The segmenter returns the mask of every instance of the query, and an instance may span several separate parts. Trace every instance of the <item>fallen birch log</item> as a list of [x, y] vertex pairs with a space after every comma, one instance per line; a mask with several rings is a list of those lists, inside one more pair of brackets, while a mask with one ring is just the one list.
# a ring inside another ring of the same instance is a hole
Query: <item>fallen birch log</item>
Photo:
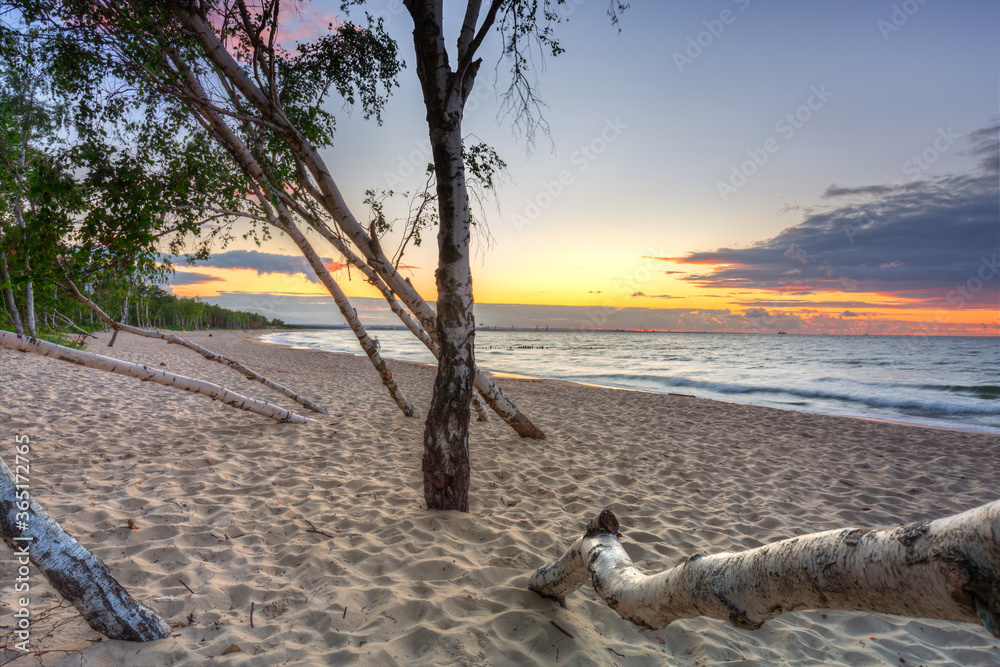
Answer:
[[0, 330], [0, 347], [41, 355], [80, 365], [172, 387], [203, 395], [236, 408], [259, 414], [277, 421], [304, 424], [314, 421], [275, 405], [237, 393], [210, 382], [179, 375], [133, 363], [70, 348]]
[[[90, 627], [111, 639], [131, 641], [153, 641], [170, 636], [170, 627], [158, 614], [134, 600], [113, 576], [105, 564], [65, 531], [28, 493], [25, 481], [20, 484], [4, 461], [0, 460], [0, 535], [14, 553], [18, 581], [28, 580], [28, 562], [32, 563], [63, 598], [71, 602], [82, 615]], [[19, 616], [20, 611], [14, 611], [12, 619], [14, 637], [27, 644], [30, 636], [30, 616]], [[27, 609], [27, 604], [19, 603], [18, 608]]]
[[280, 393], [313, 411], [324, 414], [329, 414], [327, 410], [287, 388], [253, 371], [237, 361], [232, 360], [184, 338], [168, 333], [136, 327], [118, 322], [105, 313], [99, 306], [82, 294], [73, 282], [67, 281], [63, 286], [70, 297], [84, 305], [115, 331], [122, 331], [144, 337], [161, 339], [171, 344], [176, 344], [196, 352], [207, 359], [234, 369], [250, 380], [258, 382]]
[[840, 529], [796, 537], [742, 552], [692, 557], [665, 572], [650, 576], [640, 573], [619, 542], [618, 521], [610, 510], [603, 510], [562, 557], [539, 568], [530, 579], [529, 589], [544, 596], [560, 599], [590, 579], [599, 595], [622, 617], [647, 629], [659, 629], [678, 619], [702, 616], [728, 621], [740, 629], [757, 629], [767, 620], [795, 610], [826, 609], [870, 612], [982, 624], [996, 637], [1000, 632], [1000, 500], [961, 513], [933, 521], [880, 529]]

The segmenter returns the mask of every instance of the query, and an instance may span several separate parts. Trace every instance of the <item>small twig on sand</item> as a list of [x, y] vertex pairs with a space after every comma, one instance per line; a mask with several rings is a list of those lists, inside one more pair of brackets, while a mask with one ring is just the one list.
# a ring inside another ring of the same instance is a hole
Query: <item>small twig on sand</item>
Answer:
[[347, 607], [345, 606], [343, 613], [342, 618], [346, 619]]
[[254, 602], [251, 602], [250, 617], [250, 628], [252, 629], [254, 628], [253, 621], [253, 616], [254, 612], [255, 604]]
[[624, 654], [619, 653], [612, 648], [606, 646], [607, 650], [620, 657], [624, 657]]
[[554, 627], [567, 636], [571, 638], [575, 638], [575, 636], [555, 622], [554, 620], [550, 620], [550, 622]]
[[[330, 538], [334, 538], [335, 536], [329, 533], [316, 529], [315, 525], [306, 519], [302, 519], [310, 526], [310, 529], [304, 532], [318, 534], [326, 536]], [[346, 607], [345, 610], [346, 613]]]
[[195, 594], [193, 590], [180, 578], [178, 578], [178, 581], [193, 595]]

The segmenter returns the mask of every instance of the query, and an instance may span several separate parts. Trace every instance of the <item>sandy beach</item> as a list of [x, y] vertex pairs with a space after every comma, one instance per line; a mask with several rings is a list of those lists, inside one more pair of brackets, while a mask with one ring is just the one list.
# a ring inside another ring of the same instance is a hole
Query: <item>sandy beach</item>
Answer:
[[[526, 590], [532, 569], [558, 556], [600, 509], [611, 506], [623, 524], [623, 545], [647, 573], [664, 569], [693, 554], [740, 550], [792, 536], [847, 526], [878, 526], [943, 517], [998, 498], [1000, 435], [944, 430], [542, 380], [503, 378], [503, 391], [550, 436], [546, 441], [523, 440], [501, 421], [471, 424], [473, 473], [470, 514], [424, 510], [420, 466], [423, 421], [402, 417], [365, 358], [260, 343], [260, 333], [194, 332], [189, 338], [240, 361], [330, 409], [329, 416], [310, 414], [291, 400], [178, 346], [122, 334], [110, 350], [104, 333], [90, 351], [208, 380], [318, 419], [313, 425], [279, 424], [195, 395], [57, 361], [0, 349], [0, 454], [11, 464], [16, 433], [31, 437], [31, 492], [64, 528], [97, 554], [135, 598], [157, 610], [175, 628], [172, 638], [145, 645], [103, 640], [32, 571], [33, 648], [48, 653], [20, 657], [8, 650], [8, 664], [83, 665], [556, 665], [1000, 665], [1000, 642], [979, 626], [856, 613], [811, 611], [788, 614], [751, 633], [705, 618], [682, 621], [656, 632], [641, 631], [609, 610], [588, 584], [567, 598], [567, 610]], [[400, 385], [422, 414], [429, 404], [433, 368], [390, 361]], [[5, 549], [1, 626], [11, 623], [10, 551]]]

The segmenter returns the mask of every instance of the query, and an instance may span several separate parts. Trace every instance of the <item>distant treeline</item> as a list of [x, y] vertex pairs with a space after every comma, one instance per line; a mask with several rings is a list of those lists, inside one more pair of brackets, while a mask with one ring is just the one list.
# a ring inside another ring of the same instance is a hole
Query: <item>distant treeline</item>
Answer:
[[[241, 329], [286, 328], [286, 323], [279, 319], [269, 319], [257, 313], [233, 310], [205, 303], [197, 299], [176, 296], [154, 285], [140, 285], [129, 288], [92, 286], [84, 292], [108, 315], [120, 322], [144, 328], [191, 330], [211, 328], [236, 330]], [[58, 286], [51, 284], [34, 291], [34, 305], [40, 334], [47, 333], [54, 335], [77, 332], [77, 326], [92, 332], [108, 328], [86, 306], [71, 298]], [[0, 328], [13, 330], [13, 319], [7, 302], [2, 304]], [[16, 305], [23, 321], [25, 317], [24, 290], [13, 289]]]

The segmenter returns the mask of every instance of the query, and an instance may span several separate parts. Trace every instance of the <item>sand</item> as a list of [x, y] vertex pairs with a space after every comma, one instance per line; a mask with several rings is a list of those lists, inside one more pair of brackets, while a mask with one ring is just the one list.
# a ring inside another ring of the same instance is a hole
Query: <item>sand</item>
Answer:
[[[875, 526], [937, 518], [982, 504], [1000, 496], [1000, 437], [550, 381], [502, 379], [502, 388], [551, 436], [545, 441], [522, 440], [502, 422], [472, 424], [472, 500], [469, 514], [424, 510], [420, 471], [422, 421], [401, 416], [365, 358], [262, 344], [257, 333], [193, 333], [190, 338], [237, 359], [332, 410], [307, 426], [281, 424], [190, 394], [52, 360], [0, 350], [0, 453], [11, 462], [15, 433], [31, 438], [31, 490], [62, 526], [103, 559], [124, 587], [175, 625], [173, 637], [146, 645], [102, 640], [33, 573], [33, 648], [50, 652], [14, 659], [13, 665], [261, 665], [707, 665], [713, 664], [1000, 665], [1000, 643], [979, 626], [856, 613], [808, 611], [782, 616], [753, 633], [700, 617], [653, 632], [642, 632], [609, 610], [588, 585], [568, 597], [566, 610], [525, 588], [532, 569], [558, 556], [600, 509], [611, 506], [623, 524], [623, 545], [645, 572], [659, 571], [692, 554], [744, 549], [796, 535], [846, 526]], [[113, 349], [94, 342], [90, 350], [208, 380], [294, 409], [297, 404], [179, 346], [122, 334]], [[433, 368], [397, 362], [392, 365], [402, 388], [423, 413], [429, 402]], [[11, 624], [10, 553], [5, 549], [1, 626]]]

